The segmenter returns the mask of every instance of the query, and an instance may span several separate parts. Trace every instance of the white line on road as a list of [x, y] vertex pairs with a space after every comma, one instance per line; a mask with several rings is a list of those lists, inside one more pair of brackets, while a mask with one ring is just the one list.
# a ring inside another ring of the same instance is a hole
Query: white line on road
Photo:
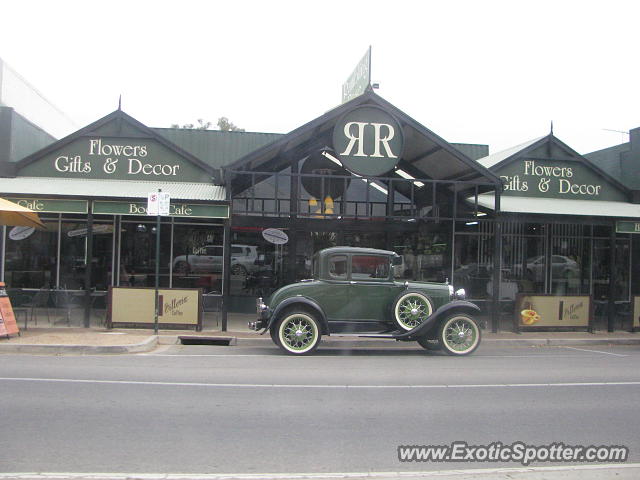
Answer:
[[596, 350], [579, 348], [567, 346], [563, 347], [565, 348], [578, 351], [589, 352], [597, 353], [620, 357], [624, 357], [629, 356], [624, 354], [619, 354], [608, 352], [607, 352]]
[[471, 388], [475, 389], [482, 388], [523, 388], [556, 387], [591, 387], [614, 386], [640, 386], [640, 381], [620, 382], [576, 382], [554, 383], [515, 383], [493, 384], [446, 384], [424, 385], [385, 385], [325, 384], [267, 384], [217, 383], [182, 382], [135, 381], [129, 380], [70, 379], [60, 378], [10, 377], [0, 377], [0, 381], [44, 382], [59, 383], [121, 384], [128, 385], [170, 386], [191, 387], [232, 388], [246, 388], [311, 389], [444, 389], [448, 388], [461, 389]]
[[640, 463], [626, 463], [624, 464], [547, 466], [505, 468], [440, 470], [432, 471], [347, 472], [319, 473], [244, 474], [240, 473], [230, 474], [191, 474], [133, 473], [79, 473], [75, 472], [35, 473], [28, 472], [0, 473], [0, 480], [25, 479], [52, 479], [129, 480], [141, 479], [148, 480], [242, 480], [309, 479], [320, 480], [324, 479], [373, 478], [379, 479], [396, 478], [429, 478], [467, 476], [475, 476], [502, 475], [539, 472], [543, 473], [560, 472], [570, 472], [603, 470], [640, 469]]

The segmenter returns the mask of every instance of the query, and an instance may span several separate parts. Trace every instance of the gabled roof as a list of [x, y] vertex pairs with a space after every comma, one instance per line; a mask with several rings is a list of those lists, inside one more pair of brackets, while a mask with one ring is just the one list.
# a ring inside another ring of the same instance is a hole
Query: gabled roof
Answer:
[[[501, 185], [499, 178], [446, 141], [378, 95], [371, 89], [342, 105], [335, 108], [302, 126], [279, 138], [270, 144], [257, 149], [224, 168], [232, 170], [270, 172], [280, 171], [288, 167], [291, 163], [302, 159], [313, 152], [332, 145], [332, 129], [342, 115], [357, 106], [370, 105], [378, 106], [395, 116], [403, 128], [405, 143], [403, 157], [398, 166], [414, 177], [420, 179], [476, 181], [496, 185]], [[397, 176], [391, 172], [390, 176]]]
[[169, 149], [214, 177], [216, 172], [212, 167], [158, 133], [127, 114], [121, 110], [117, 110], [81, 129], [39, 150], [17, 162], [16, 167], [19, 170], [47, 155], [58, 150], [80, 138], [92, 135], [111, 136], [117, 136], [124, 128], [128, 127], [127, 138], [139, 138], [152, 139]]
[[487, 168], [493, 167], [525, 150], [529, 147], [535, 144], [547, 136], [536, 138], [523, 143], [492, 154], [477, 160], [480, 164]]
[[627, 194], [629, 193], [629, 189], [618, 180], [585, 157], [574, 150], [551, 133], [551, 134], [528, 141], [516, 146], [477, 160], [477, 162], [486, 167], [491, 169], [492, 172], [497, 173], [504, 167], [509, 164], [529, 155], [533, 152], [546, 145], [550, 148], [554, 148], [556, 152], [562, 152], [562, 156], [557, 160], [567, 160], [579, 162]]

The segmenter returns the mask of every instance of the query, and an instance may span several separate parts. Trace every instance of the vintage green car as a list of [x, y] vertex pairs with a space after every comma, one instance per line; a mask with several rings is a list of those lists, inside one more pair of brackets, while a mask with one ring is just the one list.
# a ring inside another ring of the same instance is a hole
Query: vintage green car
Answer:
[[441, 349], [452, 355], [465, 355], [474, 351], [480, 343], [481, 329], [473, 316], [480, 311], [476, 305], [464, 300], [464, 290], [455, 291], [450, 284], [400, 281], [394, 281], [394, 265], [402, 264], [402, 258], [392, 251], [351, 247], [332, 247], [318, 252], [313, 259], [313, 278], [285, 286], [274, 292], [266, 304], [261, 297], [257, 299], [258, 320], [249, 323], [249, 329], [269, 331], [273, 341], [285, 352], [298, 355], [310, 353], [316, 349], [323, 335], [354, 335], [368, 337], [394, 339], [398, 341], [416, 341], [427, 350]]

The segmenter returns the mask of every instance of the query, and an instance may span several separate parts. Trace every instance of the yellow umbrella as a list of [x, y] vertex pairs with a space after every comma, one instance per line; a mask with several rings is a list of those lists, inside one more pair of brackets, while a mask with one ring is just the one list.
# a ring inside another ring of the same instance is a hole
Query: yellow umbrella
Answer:
[[25, 226], [46, 229], [45, 225], [40, 220], [37, 214], [31, 210], [15, 203], [2, 198], [0, 198], [0, 225], [17, 226]]

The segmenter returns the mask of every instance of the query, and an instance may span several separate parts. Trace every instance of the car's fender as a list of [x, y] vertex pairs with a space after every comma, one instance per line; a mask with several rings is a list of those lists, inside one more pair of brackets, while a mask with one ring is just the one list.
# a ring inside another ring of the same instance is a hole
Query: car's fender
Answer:
[[294, 296], [286, 299], [279, 303], [271, 315], [265, 331], [269, 331], [270, 329], [278, 319], [283, 310], [294, 305], [300, 305], [317, 313], [319, 318], [318, 319], [321, 324], [322, 334], [329, 334], [328, 322], [325, 313], [318, 303], [308, 297], [300, 296]]
[[454, 300], [440, 307], [422, 323], [413, 329], [403, 333], [394, 336], [395, 339], [405, 341], [409, 341], [414, 340], [423, 336], [429, 332], [433, 328], [443, 319], [453, 313], [458, 312], [466, 313], [472, 315], [480, 312], [480, 308], [473, 303], [463, 300]]

